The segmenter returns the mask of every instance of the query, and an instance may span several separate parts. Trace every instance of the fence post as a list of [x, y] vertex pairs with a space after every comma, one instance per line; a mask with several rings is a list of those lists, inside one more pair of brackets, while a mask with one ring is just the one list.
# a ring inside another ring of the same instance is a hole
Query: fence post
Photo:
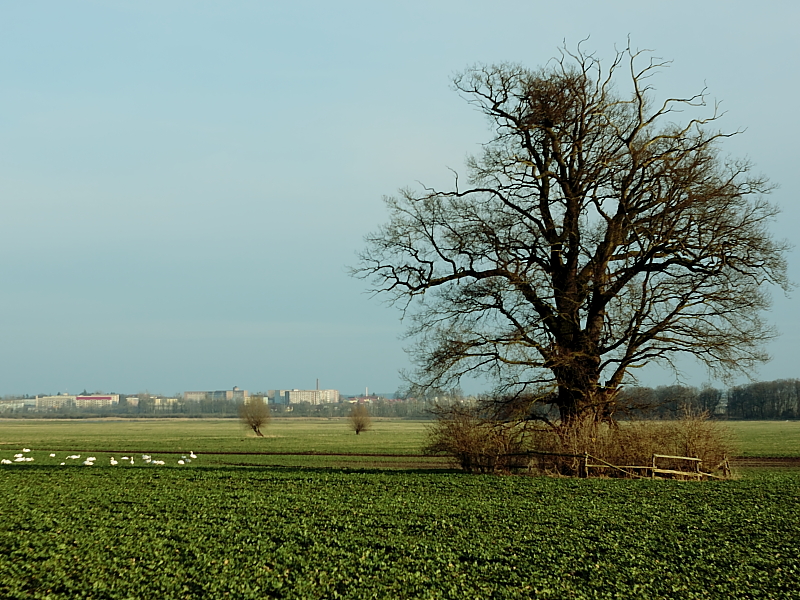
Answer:
[[585, 479], [589, 477], [588, 464], [589, 460], [589, 456], [588, 452], [584, 452], [583, 471], [582, 475]]
[[655, 480], [656, 466], [656, 455], [654, 454], [653, 453], [652, 460], [651, 479]]

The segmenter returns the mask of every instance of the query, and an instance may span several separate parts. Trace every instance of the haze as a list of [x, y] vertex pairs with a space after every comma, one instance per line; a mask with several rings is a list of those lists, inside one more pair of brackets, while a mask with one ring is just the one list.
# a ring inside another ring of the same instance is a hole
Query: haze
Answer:
[[[0, 394], [147, 390], [168, 393], [192, 389], [312, 388], [315, 384], [351, 393], [365, 389], [392, 393], [400, 384], [397, 369], [408, 368], [399, 313], [365, 294], [365, 284], [346, 275], [365, 234], [386, 219], [380, 196], [419, 182], [444, 188], [451, 185], [450, 167], [463, 173], [464, 159], [490, 137], [485, 120], [449, 87], [451, 75], [476, 62], [520, 62], [532, 67], [544, 64], [564, 41], [570, 47], [590, 35], [585, 47], [608, 59], [626, 40], [674, 62], [653, 81], [658, 97], [692, 95], [707, 86], [711, 100], [722, 100], [724, 130], [747, 130], [724, 145], [733, 156], [748, 157], [779, 187], [771, 197], [784, 211], [773, 229], [776, 237], [794, 240], [799, 219], [795, 150], [800, 128], [796, 114], [799, 7], [794, 3], [674, 2], [667, 5], [636, 2], [461, 2], [406, 2], [390, 7], [368, 2], [70, 2], [4, 3], [0, 9], [0, 368]], [[770, 319], [783, 334], [769, 348], [775, 359], [754, 375], [763, 380], [796, 377], [795, 358], [799, 348], [797, 300], [777, 294]], [[645, 386], [672, 383], [674, 375], [650, 368], [640, 375]], [[684, 382], [698, 386], [708, 378], [702, 368], [684, 363]], [[790, 255], [790, 277], [799, 282], [795, 255]]]

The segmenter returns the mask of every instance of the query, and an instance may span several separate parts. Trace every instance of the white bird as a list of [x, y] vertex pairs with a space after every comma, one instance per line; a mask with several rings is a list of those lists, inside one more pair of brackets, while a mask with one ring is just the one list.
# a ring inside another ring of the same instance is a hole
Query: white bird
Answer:
[[131, 456], [130, 460], [130, 464], [133, 465], [134, 465], [134, 460]]
[[76, 459], [80, 459], [80, 455], [71, 455], [66, 457], [67, 459], [71, 459], [75, 460]]
[[88, 461], [92, 461], [92, 462], [96, 461], [96, 457], [95, 457], [92, 456], [87, 458]]
[[118, 465], [118, 461], [113, 458], [115, 457], [111, 457], [110, 462], [111, 465], [114, 466]]
[[60, 466], [64, 466], [66, 464], [65, 462], [61, 462], [60, 465]]
[[189, 455], [191, 459], [194, 459], [198, 457], [192, 452], [190, 452], [190, 455]]
[[124, 456], [120, 459], [123, 460], [129, 460], [129, 457], [125, 456]]
[[12, 464], [12, 461], [7, 459], [2, 459], [1, 461], [0, 459], [0, 464]]
[[178, 460], [178, 464], [180, 465], [184, 465], [185, 464], [184, 460]]
[[146, 461], [150, 461], [151, 457], [150, 455], [143, 454], [142, 457], [142, 459]]
[[82, 464], [85, 466], [93, 466], [94, 464], [93, 462], [87, 459]]
[[160, 460], [156, 460], [152, 461], [152, 464], [159, 465], [164, 465], [165, 463], [164, 461]]
[[53, 457], [57, 456], [54, 454], [56, 453], [52, 453], [48, 456]]
[[20, 453], [14, 455], [15, 460], [17, 458], [22, 458], [23, 456], [23, 454], [18, 454]]
[[27, 453], [32, 451], [28, 448], [23, 448], [22, 452]]

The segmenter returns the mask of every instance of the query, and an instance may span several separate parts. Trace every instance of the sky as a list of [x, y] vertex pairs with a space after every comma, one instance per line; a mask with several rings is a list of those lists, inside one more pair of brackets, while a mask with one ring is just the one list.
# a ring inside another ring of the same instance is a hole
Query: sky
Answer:
[[[779, 187], [770, 198], [784, 211], [772, 228], [775, 237], [796, 243], [800, 212], [795, 162], [800, 121], [797, 117], [800, 3], [792, 2], [538, 2], [405, 1], [401, 3], [353, 2], [70, 1], [0, 2], [0, 395], [91, 391], [173, 393], [189, 390], [302, 388], [335, 388], [345, 393], [394, 391], [403, 384], [397, 372], [409, 367], [399, 312], [366, 292], [366, 283], [347, 275], [367, 234], [388, 218], [381, 198], [409, 185], [451, 186], [451, 168], [464, 173], [464, 160], [492, 136], [485, 119], [451, 89], [452, 76], [477, 63], [516, 62], [534, 68], [545, 64], [563, 43], [573, 48], [580, 40], [606, 62], [625, 42], [673, 62], [654, 79], [656, 97], [694, 94], [705, 87], [726, 113], [719, 127], [744, 132], [724, 143], [725, 152], [749, 159]], [[783, 334], [767, 348], [774, 358], [752, 375], [761, 380], [799, 377], [795, 362], [800, 349], [798, 297], [776, 290], [770, 320]], [[642, 385], [666, 385], [676, 381], [672, 373], [648, 367], [638, 376]], [[697, 386], [709, 380], [705, 369], [684, 360], [682, 382]], [[797, 251], [789, 254], [790, 278], [800, 281]]]

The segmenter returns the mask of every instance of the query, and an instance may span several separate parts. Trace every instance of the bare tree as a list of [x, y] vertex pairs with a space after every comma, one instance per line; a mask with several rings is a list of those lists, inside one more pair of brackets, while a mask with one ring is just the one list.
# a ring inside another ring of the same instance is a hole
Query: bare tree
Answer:
[[498, 383], [497, 397], [536, 399], [557, 407], [559, 417], [551, 424], [562, 431], [613, 419], [616, 395], [635, 369], [653, 361], [675, 368], [675, 356], [688, 355], [699, 359], [717, 376], [747, 371], [767, 357], [762, 347], [775, 333], [760, 317], [769, 306], [768, 283], [788, 291], [784, 243], [774, 240], [766, 227], [779, 211], [763, 197], [771, 187], [746, 161], [727, 159], [720, 152], [720, 143], [731, 135], [715, 130], [718, 110], [675, 124], [681, 110], [694, 113], [706, 105], [706, 93], [655, 103], [649, 81], [666, 64], [627, 47], [607, 67], [579, 47], [573, 52], [565, 49], [545, 67], [534, 71], [512, 64], [473, 67], [454, 79], [455, 89], [490, 119], [493, 135], [480, 156], [469, 159], [467, 186], [456, 175], [454, 189], [410, 191], [386, 199], [390, 221], [369, 236], [355, 274], [371, 281], [372, 288], [399, 306], [410, 321], [409, 335], [418, 340], [411, 352], [418, 368], [410, 378], [423, 386], [450, 387], [466, 375], [490, 376]]
[[368, 408], [365, 404], [355, 404], [351, 410], [349, 417], [350, 427], [357, 435], [370, 429], [372, 424], [372, 420]]
[[258, 396], [254, 396], [249, 398], [238, 407], [239, 416], [242, 423], [250, 429], [259, 437], [263, 437], [263, 433], [261, 432], [261, 428], [269, 424], [271, 417], [270, 410], [263, 397]]

